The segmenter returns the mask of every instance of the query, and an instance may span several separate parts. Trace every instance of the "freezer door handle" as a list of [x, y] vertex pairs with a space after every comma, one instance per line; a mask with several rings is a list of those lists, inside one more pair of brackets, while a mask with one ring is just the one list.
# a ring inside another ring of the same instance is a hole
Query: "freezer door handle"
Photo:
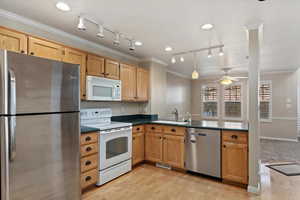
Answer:
[[16, 80], [15, 73], [11, 70], [9, 70], [9, 104], [10, 114], [16, 114]]
[[10, 142], [9, 147], [9, 158], [11, 162], [14, 161], [14, 160], [16, 156], [16, 118], [17, 117], [13, 116], [9, 118], [9, 144]]

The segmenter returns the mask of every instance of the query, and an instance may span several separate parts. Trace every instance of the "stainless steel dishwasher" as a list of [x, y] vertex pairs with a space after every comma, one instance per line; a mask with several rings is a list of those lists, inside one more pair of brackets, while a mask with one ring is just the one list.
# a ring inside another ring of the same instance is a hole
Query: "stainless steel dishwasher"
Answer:
[[186, 169], [193, 172], [197, 172], [202, 174], [211, 176], [221, 178], [221, 139], [220, 130], [199, 129], [193, 128], [189, 128], [187, 135], [185, 149], [186, 147]]

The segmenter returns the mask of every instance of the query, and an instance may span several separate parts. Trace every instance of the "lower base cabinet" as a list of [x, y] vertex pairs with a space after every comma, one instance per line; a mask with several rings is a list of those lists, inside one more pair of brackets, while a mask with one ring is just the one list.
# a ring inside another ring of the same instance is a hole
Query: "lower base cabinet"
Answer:
[[155, 127], [154, 125], [150, 125], [152, 126], [145, 129], [149, 130], [145, 135], [146, 150], [145, 153], [145, 159], [152, 162], [167, 164], [173, 167], [180, 168], [184, 168], [184, 139], [185, 141], [184, 131], [182, 131], [182, 127], [163, 126]]
[[222, 176], [223, 180], [228, 181], [234, 182], [242, 184], [248, 184], [248, 136], [246, 132], [224, 131], [222, 134]]
[[132, 165], [135, 165], [143, 161], [144, 161], [145, 157], [145, 140], [144, 136], [145, 136], [144, 132], [136, 132], [138, 133], [133, 133], [132, 140]]

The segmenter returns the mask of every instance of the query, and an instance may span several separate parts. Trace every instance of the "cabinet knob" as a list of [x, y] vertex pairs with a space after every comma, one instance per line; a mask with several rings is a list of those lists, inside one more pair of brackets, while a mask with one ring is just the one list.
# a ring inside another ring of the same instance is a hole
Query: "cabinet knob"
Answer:
[[86, 167], [87, 166], [91, 164], [92, 164], [92, 162], [88, 160], [88, 161], [85, 162]]
[[226, 148], [226, 145], [223, 145], [224, 148]]
[[92, 148], [91, 147], [87, 147], [86, 150], [88, 152], [92, 150]]
[[141, 129], [139, 128], [135, 129], [138, 131]]
[[133, 140], [135, 140], [135, 137], [133, 137]]
[[236, 135], [232, 135], [231, 138], [234, 139], [238, 139], [238, 136]]
[[85, 179], [86, 182], [91, 180], [92, 179], [91, 176], [87, 176]]
[[155, 127], [151, 127], [152, 130], [155, 130]]
[[34, 55], [34, 52], [30, 52], [30, 55]]
[[23, 50], [21, 50], [21, 53], [25, 53], [25, 51]]
[[86, 142], [91, 141], [92, 138], [89, 136], [85, 138], [85, 140]]
[[176, 129], [171, 129], [172, 132], [176, 132]]
[[107, 76], [111, 74], [108, 73], [103, 74]]

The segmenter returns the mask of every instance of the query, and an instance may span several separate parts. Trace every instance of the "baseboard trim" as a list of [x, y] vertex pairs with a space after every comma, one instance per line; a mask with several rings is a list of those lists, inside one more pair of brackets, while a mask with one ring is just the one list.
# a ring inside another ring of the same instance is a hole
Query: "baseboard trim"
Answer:
[[248, 185], [247, 190], [250, 194], [251, 193], [259, 195], [260, 193], [260, 184], [256, 185], [258, 186], [254, 186]]
[[296, 139], [292, 139], [282, 138], [268, 137], [261, 136], [260, 139], [273, 140], [279, 141], [294, 142], [298, 142], [298, 140]]

